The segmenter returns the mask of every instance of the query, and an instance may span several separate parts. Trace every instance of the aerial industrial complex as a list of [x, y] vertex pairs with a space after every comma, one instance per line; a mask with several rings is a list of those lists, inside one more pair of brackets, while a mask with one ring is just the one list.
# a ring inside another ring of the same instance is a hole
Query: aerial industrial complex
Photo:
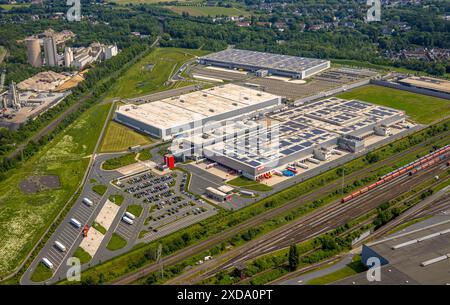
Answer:
[[156, 137], [165, 139], [178, 133], [197, 127], [202, 127], [205, 123], [213, 121], [220, 121], [269, 107], [276, 106], [281, 104], [281, 97], [240, 86], [230, 84], [225, 85], [212, 88], [141, 105], [126, 105], [122, 106], [117, 110], [115, 119], [120, 122]]
[[[70, 31], [55, 32], [51, 28], [43, 33], [26, 38], [25, 42], [27, 49], [27, 55], [28, 63], [34, 67], [40, 67], [44, 65], [52, 67], [59, 66], [71, 67], [77, 69], [81, 69], [88, 64], [96, 61], [109, 59], [118, 54], [118, 49], [116, 45], [106, 45], [96, 42], [87, 47], [83, 47], [73, 48], [65, 46], [65, 42], [75, 37], [75, 34]], [[58, 49], [64, 49], [64, 54], [58, 54]], [[43, 47], [43, 57], [41, 50], [41, 44]]]
[[174, 139], [171, 152], [178, 160], [193, 159], [197, 160], [205, 158], [231, 169], [253, 180], [260, 180], [284, 169], [282, 167], [294, 162], [299, 162], [301, 167], [308, 168], [302, 163], [326, 161], [333, 154], [339, 154], [336, 149], [354, 153], [364, 150], [366, 138], [373, 136], [387, 137], [392, 133], [396, 133], [392, 129], [400, 130], [407, 127], [405, 123], [406, 116], [404, 112], [355, 100], [348, 101], [334, 97], [302, 105], [289, 107], [281, 105], [282, 97], [241, 86], [228, 84], [175, 97], [140, 105], [128, 104], [120, 107], [116, 112], [116, 120], [136, 129], [166, 140]]
[[288, 77], [296, 79], [303, 79], [309, 77], [326, 69], [330, 68], [330, 61], [317, 59], [306, 58], [286, 55], [274, 54], [252, 51], [236, 49], [228, 49], [223, 51], [204, 56], [199, 58], [199, 64], [222, 67], [230, 69], [241, 69], [253, 72], [260, 76], [265, 76], [269, 74]]
[[[258, 221], [252, 227], [263, 225], [268, 219], [265, 213], [277, 213], [269, 219], [276, 219], [287, 211], [312, 207], [308, 218], [300, 218], [280, 227], [274, 235], [260, 236], [257, 244], [246, 243], [226, 252], [233, 254], [213, 270], [216, 275], [220, 269], [226, 273], [233, 267], [240, 268], [253, 259], [320, 236], [366, 216], [368, 212], [381, 210], [381, 204], [413, 191], [428, 177], [436, 185], [448, 177], [449, 145], [439, 148], [440, 140], [408, 152], [408, 158], [414, 158], [423, 152], [428, 154], [406, 165], [391, 156], [399, 147], [393, 140], [407, 141], [406, 137], [427, 126], [411, 120], [405, 112], [383, 105], [396, 105], [387, 99], [366, 101], [356, 93], [335, 95], [373, 82], [387, 82], [379, 73], [371, 70], [339, 67], [330, 69], [330, 61], [233, 49], [228, 49], [175, 65], [165, 85], [186, 79], [192, 84], [146, 95], [121, 100], [113, 115], [114, 122], [105, 121], [104, 134], [99, 140], [100, 149], [86, 177], [80, 196], [23, 275], [20, 283], [31, 284], [39, 282], [54, 283], [66, 277], [68, 256], [88, 256], [82, 267], [83, 271], [135, 249], [137, 245], [152, 243], [202, 221], [214, 221], [223, 214], [233, 223], [233, 211], [252, 213], [255, 206], [263, 212], [254, 216]], [[48, 72], [39, 73], [15, 86], [13, 82], [8, 91], [0, 95], [3, 111], [0, 117], [4, 122], [33, 117], [62, 101], [82, 74]], [[412, 268], [402, 265], [398, 259], [400, 252], [411, 246], [409, 239], [363, 246], [362, 257], [374, 254], [390, 268], [411, 271], [405, 279], [416, 283], [415, 274], [449, 257], [434, 255], [421, 258]], [[64, 62], [67, 67], [82, 67], [92, 60], [114, 56], [118, 49], [95, 44], [88, 48], [65, 48]], [[352, 246], [366, 239], [376, 221], [371, 218], [350, 228], [355, 235], [351, 237]], [[200, 269], [206, 260], [213, 265], [217, 264], [212, 255], [220, 257], [220, 253], [208, 253], [195, 263]], [[410, 79], [443, 89], [448, 83], [423, 78]], [[37, 178], [20, 182], [22, 189], [31, 192]], [[272, 199], [287, 201], [267, 210]], [[102, 150], [104, 143], [113, 142], [115, 147]], [[146, 62], [141, 67], [155, 67], [158, 63]], [[202, 270], [193, 278], [193, 282], [200, 282]], [[329, 189], [316, 187], [330, 181]], [[37, 277], [42, 270], [48, 272], [45, 276]], [[438, 233], [448, 233], [448, 228], [444, 227]], [[178, 277], [189, 276], [189, 269]], [[425, 238], [436, 235], [433, 229]], [[386, 157], [379, 152], [389, 150]], [[425, 252], [420, 246], [416, 253]]]
[[365, 139], [372, 136], [387, 137], [396, 131], [407, 128], [404, 124], [406, 116], [404, 112], [385, 107], [378, 106], [355, 100], [349, 101], [336, 98], [332, 98], [301, 106], [272, 111], [265, 118], [259, 119], [255, 117], [251, 120], [245, 115], [244, 120], [228, 124], [217, 124], [214, 128], [210, 126], [200, 134], [194, 130], [193, 134], [176, 138], [172, 153], [178, 157], [204, 157], [233, 170], [252, 180], [261, 180], [282, 171], [288, 164], [294, 162], [304, 169], [308, 168], [305, 162], [317, 163], [328, 160], [332, 154], [341, 154], [338, 150], [348, 151], [354, 153], [365, 149]]
[[[52, 67], [63, 66], [70, 69], [74, 72], [67, 71], [59, 73], [51, 70], [39, 72], [17, 84], [13, 82], [9, 84], [9, 91], [3, 91], [7, 71], [2, 71], [0, 79], [0, 127], [5, 127], [11, 130], [16, 130], [27, 121], [34, 119], [59, 103], [71, 93], [71, 89], [77, 87], [79, 83], [85, 80], [84, 74], [88, 72], [87, 66], [92, 63], [107, 60], [117, 55], [119, 51], [116, 45], [106, 45], [95, 42], [86, 47], [68, 47], [64, 44], [76, 36], [73, 32], [64, 30], [59, 33], [49, 29], [42, 33], [28, 37], [24, 40], [27, 50], [28, 63], [34, 67], [41, 67], [45, 66]], [[58, 50], [64, 50], [64, 54], [59, 54]]]

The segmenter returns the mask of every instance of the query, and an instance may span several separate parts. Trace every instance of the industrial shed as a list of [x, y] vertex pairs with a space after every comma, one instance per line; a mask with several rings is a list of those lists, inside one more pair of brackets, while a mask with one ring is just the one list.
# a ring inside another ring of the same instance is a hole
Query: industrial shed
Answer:
[[228, 84], [190, 93], [180, 96], [165, 99], [140, 105], [129, 104], [122, 106], [116, 111], [115, 120], [138, 130], [159, 138], [165, 138], [194, 128], [203, 126], [206, 122], [220, 121], [281, 104], [281, 97], [267, 93], [244, 87], [231, 84]]
[[269, 74], [299, 79], [303, 79], [309, 77], [326, 69], [330, 68], [330, 61], [320, 59], [316, 59], [269, 53], [236, 49], [227, 49], [222, 51], [204, 56], [199, 58], [199, 64], [228, 68], [231, 69], [241, 69], [257, 73], [259, 75], [264, 75], [263, 71], [266, 70]]

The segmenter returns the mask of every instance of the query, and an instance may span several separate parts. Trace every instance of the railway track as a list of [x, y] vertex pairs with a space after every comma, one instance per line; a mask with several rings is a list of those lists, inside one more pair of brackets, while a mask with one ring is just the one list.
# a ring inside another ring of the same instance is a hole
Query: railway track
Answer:
[[[383, 236], [388, 233], [395, 228], [400, 225], [415, 218], [419, 218], [424, 216], [423, 211], [427, 209], [430, 212], [434, 210], [440, 210], [438, 209], [450, 205], [450, 194], [446, 193], [444, 196], [444, 199], [441, 197], [431, 200], [429, 198], [424, 200], [423, 202], [415, 205], [393, 220], [381, 228], [370, 235], [370, 240], [375, 240]], [[442, 200], [444, 201], [435, 207], [434, 204], [437, 200], [439, 202]], [[362, 240], [357, 245], [367, 242], [367, 240]]]
[[438, 214], [447, 210], [450, 209], [450, 194], [447, 194], [444, 198], [438, 201], [422, 210], [408, 218], [408, 221], [424, 217]]
[[181, 283], [185, 284], [189, 279], [189, 275], [195, 276], [191, 282], [195, 283], [209, 277], [222, 270], [228, 269], [234, 266], [268, 253], [285, 248], [294, 243], [298, 243], [311, 239], [340, 226], [352, 219], [357, 218], [376, 208], [382, 203], [397, 197], [402, 194], [419, 185], [426, 179], [442, 172], [446, 167], [444, 164], [440, 163], [422, 171], [411, 177], [406, 174], [396, 179], [389, 183], [362, 195], [347, 203], [343, 204], [338, 201], [284, 226], [269, 233], [235, 250], [230, 251], [217, 258], [215, 268], [211, 268], [214, 262], [208, 262], [209, 266], [205, 266], [206, 272], [197, 276], [199, 272], [195, 270], [190, 271], [167, 283], [176, 284]]
[[[337, 189], [341, 186], [341, 181], [337, 180], [323, 187], [317, 191], [306, 194], [284, 205], [277, 208], [271, 209], [221, 233], [165, 257], [164, 262], [165, 266], [174, 264], [206, 250], [239, 233], [244, 230], [257, 226], [277, 216], [294, 209], [308, 202], [311, 202]], [[352, 173], [347, 176], [347, 180], [352, 180], [367, 175], [367, 173], [373, 173], [382, 168], [388, 166], [393, 166], [405, 156], [414, 153], [418, 153], [429, 146], [441, 143], [446, 142], [446, 138], [450, 135], [449, 131], [431, 138], [417, 145], [386, 159], [376, 163], [358, 171]], [[159, 270], [158, 263], [153, 263], [132, 273], [126, 275], [113, 282], [113, 284], [121, 285], [134, 282], [144, 277], [148, 274]]]

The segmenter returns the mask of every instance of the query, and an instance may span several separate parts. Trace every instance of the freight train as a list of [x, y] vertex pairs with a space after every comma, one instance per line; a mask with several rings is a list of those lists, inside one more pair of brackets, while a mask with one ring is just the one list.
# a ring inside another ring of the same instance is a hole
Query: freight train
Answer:
[[[351, 194], [341, 199], [341, 203], [345, 203], [375, 188], [400, 176], [406, 173], [412, 175], [418, 171], [424, 169], [433, 165], [449, 157], [450, 157], [450, 144], [446, 146], [422, 157], [385, 175], [380, 177], [378, 181]], [[447, 166], [450, 166], [450, 162], [447, 162]]]

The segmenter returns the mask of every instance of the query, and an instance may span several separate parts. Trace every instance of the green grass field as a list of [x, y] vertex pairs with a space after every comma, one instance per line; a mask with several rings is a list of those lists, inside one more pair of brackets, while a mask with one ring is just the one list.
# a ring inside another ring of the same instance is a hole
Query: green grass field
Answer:
[[23, 3], [25, 4], [0, 4], [0, 8], [7, 10], [11, 10], [15, 8], [29, 7], [31, 5], [29, 4]]
[[127, 212], [131, 213], [132, 214], [137, 217], [139, 217], [141, 215], [143, 208], [142, 206], [138, 205], [129, 205], [127, 208]]
[[2, 46], [0, 46], [0, 64], [2, 63], [6, 54], [6, 49]]
[[80, 247], [78, 247], [74, 253], [73, 256], [79, 259], [81, 264], [84, 264], [88, 262], [92, 259], [91, 255], [82, 248]]
[[428, 124], [440, 118], [450, 115], [450, 101], [433, 97], [408, 92], [384, 87], [370, 85], [337, 95], [337, 97], [348, 99], [358, 99], [376, 104], [403, 110], [414, 120], [419, 123]]
[[192, 16], [223, 16], [221, 15], [228, 16], [249, 16], [250, 14], [249, 12], [236, 8], [219, 7], [207, 6], [164, 6], [177, 14], [182, 14], [183, 12], [187, 13]]
[[306, 283], [308, 285], [324, 285], [343, 279], [366, 270], [365, 266], [361, 262], [361, 257], [358, 255], [356, 255], [351, 263], [347, 265], [343, 268], [332, 273], [311, 280]]
[[107, 231], [106, 228], [105, 228], [100, 224], [96, 222], [95, 221], [92, 225], [92, 227], [104, 235], [105, 235]]
[[108, 125], [108, 127], [106, 131], [99, 150], [101, 152], [115, 152], [124, 151], [133, 146], [138, 145], [144, 145], [152, 143], [152, 141], [149, 137], [139, 133], [125, 126], [114, 121], [111, 121]]
[[[202, 50], [173, 48], [157, 48], [131, 67], [119, 78], [111, 89], [108, 98], [116, 97], [127, 98], [174, 88], [181, 86], [176, 82], [167, 86], [164, 84], [175, 71], [181, 67], [183, 63], [191, 59], [195, 56], [207, 54], [207, 52]], [[148, 68], [149, 63], [154, 65], [152, 69]], [[189, 85], [190, 84], [187, 80], [183, 85]]]
[[234, 186], [240, 187], [251, 190], [264, 192], [272, 190], [272, 187], [266, 185], [246, 178], [241, 176], [227, 182], [227, 184]]
[[141, 161], [146, 161], [151, 159], [152, 157], [152, 153], [151, 155], [150, 149], [148, 149], [140, 151], [139, 156], [138, 154], [138, 159]]
[[31, 277], [31, 281], [36, 282], [42, 282], [52, 277], [53, 275], [53, 273], [51, 269], [44, 265], [44, 263], [40, 262], [37, 266], [33, 273]]
[[[172, 2], [175, 0], [112, 0], [110, 1], [119, 4], [154, 4], [168, 2]], [[190, 3], [201, 2], [201, 0], [176, 0], [176, 2], [181, 3]]]
[[101, 196], [103, 196], [107, 189], [107, 186], [99, 184], [95, 185], [92, 188], [93, 191]]
[[136, 158], [136, 153], [129, 153], [124, 155], [110, 159], [106, 160], [102, 165], [102, 169], [107, 170], [112, 170], [125, 166], [132, 164], [137, 162], [135, 158]]
[[[40, 151], [31, 158], [19, 169], [9, 171], [9, 177], [0, 184], [0, 277], [9, 273], [20, 264], [37, 241], [75, 191], [82, 179], [91, 155], [110, 108], [110, 104], [103, 104], [94, 106], [81, 115], [75, 122], [48, 144], [42, 147]], [[62, 186], [57, 189], [43, 191], [36, 194], [24, 194], [19, 187], [19, 182], [31, 175], [47, 175], [50, 174], [58, 175]]]
[[121, 195], [117, 194], [113, 195], [112, 194], [109, 198], [109, 200], [119, 206], [123, 203], [124, 199], [125, 198]]
[[127, 243], [125, 239], [120, 236], [119, 234], [115, 233], [113, 233], [111, 238], [106, 248], [112, 251], [118, 250], [126, 246]]

